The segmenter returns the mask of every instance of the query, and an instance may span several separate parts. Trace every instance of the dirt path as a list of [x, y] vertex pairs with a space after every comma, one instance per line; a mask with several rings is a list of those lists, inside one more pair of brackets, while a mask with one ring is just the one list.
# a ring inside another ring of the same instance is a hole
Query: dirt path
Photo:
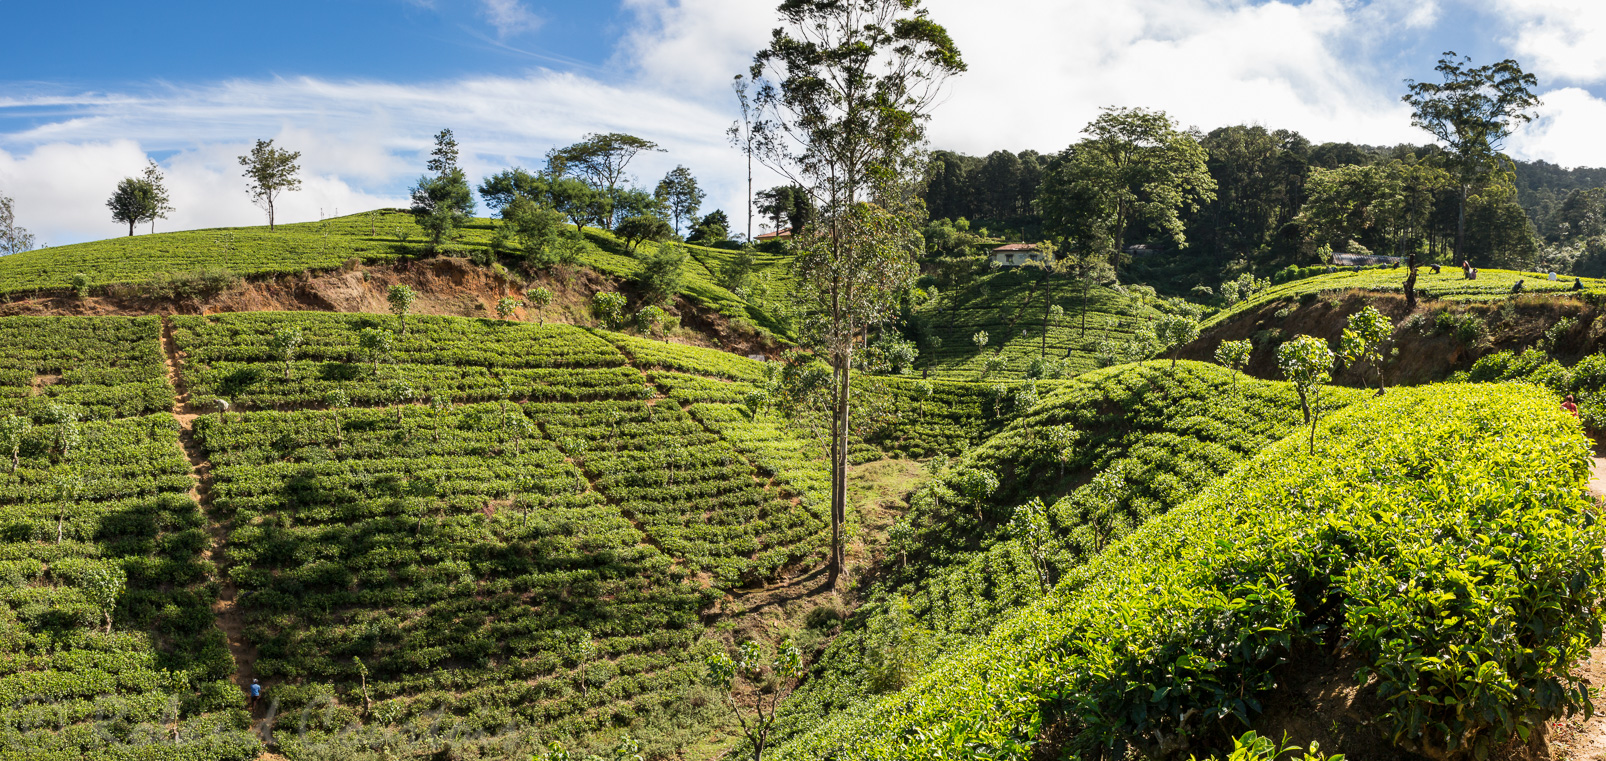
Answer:
[[[190, 493], [208, 517], [208, 528], [212, 541], [202, 556], [221, 568], [225, 556], [230, 524], [215, 513], [211, 498], [211, 466], [194, 436], [193, 423], [199, 416], [191, 411], [188, 404], [188, 390], [181, 385], [178, 370], [178, 356], [170, 322], [164, 317], [162, 340], [168, 376], [176, 391], [173, 412], [180, 425], [180, 442], [194, 474], [196, 481]], [[235, 683], [244, 693], [255, 678], [254, 665], [258, 650], [245, 638], [243, 614], [236, 604], [237, 589], [228, 575], [218, 574], [219, 598], [212, 606], [219, 628], [224, 632], [230, 652], [236, 664]], [[254, 719], [259, 723], [264, 711], [259, 708]]]
[[[1606, 646], [1592, 649], [1587, 660], [1580, 665], [1580, 670], [1590, 686], [1597, 714], [1586, 722], [1581, 716], [1556, 722], [1551, 728], [1550, 744], [1552, 761], [1606, 761]], [[1598, 449], [1592, 461], [1589, 488], [1597, 500], [1606, 500], [1606, 458]]]

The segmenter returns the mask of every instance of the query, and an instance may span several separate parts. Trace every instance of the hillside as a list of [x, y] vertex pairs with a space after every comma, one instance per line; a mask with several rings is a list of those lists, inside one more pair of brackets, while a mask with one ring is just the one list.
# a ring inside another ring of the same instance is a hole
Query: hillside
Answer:
[[[1513, 295], [1515, 283], [1523, 281], [1522, 294], [1564, 294], [1574, 292], [1575, 278], [1561, 277], [1556, 281], [1548, 281], [1548, 274], [1502, 270], [1479, 270], [1477, 280], [1467, 280], [1458, 266], [1444, 266], [1440, 274], [1434, 274], [1430, 268], [1419, 268], [1417, 286], [1419, 301], [1435, 300], [1461, 303], [1501, 300]], [[1276, 301], [1308, 303], [1323, 295], [1350, 290], [1361, 290], [1377, 293], [1403, 293], [1403, 285], [1408, 273], [1402, 268], [1371, 268], [1357, 271], [1349, 270], [1297, 279], [1261, 291], [1231, 307], [1216, 313], [1203, 322], [1205, 329], [1235, 319], [1240, 315]], [[1606, 294], [1606, 279], [1577, 278], [1583, 285], [1582, 294]]]
[[[84, 273], [92, 293], [118, 292], [117, 286], [151, 285], [144, 288], [122, 288], [131, 293], [207, 293], [230, 276], [252, 279], [305, 275], [338, 270], [352, 260], [375, 266], [416, 261], [426, 256], [425, 234], [412, 215], [398, 210], [378, 210], [316, 222], [281, 225], [271, 233], [267, 227], [221, 228], [115, 238], [94, 242], [47, 248], [0, 257], [0, 297], [13, 299], [71, 291], [75, 274]], [[688, 246], [691, 255], [682, 296], [692, 305], [725, 318], [741, 320], [783, 337], [790, 331], [773, 314], [717, 285], [713, 271], [729, 260], [729, 252]], [[610, 233], [589, 228], [584, 231], [588, 246], [581, 252], [578, 264], [614, 281], [627, 281], [639, 272], [639, 261]], [[462, 258], [492, 258], [492, 239], [499, 220], [478, 217], [460, 230], [460, 237], [446, 246], [445, 255]], [[501, 255], [510, 272], [519, 271], [517, 248]], [[769, 255], [757, 261], [760, 273], [784, 262]]]
[[[1215, 366], [1184, 361], [1173, 372], [1164, 362], [1124, 365], [1088, 373], [1043, 393], [1041, 400], [944, 467], [933, 482], [916, 493], [872, 579], [871, 600], [821, 656], [813, 677], [785, 708], [784, 727], [788, 733], [808, 730], [825, 718], [913, 681], [927, 663], [964, 646], [1044, 595], [1043, 586], [1066, 577], [1126, 535], [1184, 502], [1227, 472], [1296, 429], [1302, 421], [1297, 398], [1288, 384], [1245, 379]], [[1037, 560], [1012, 523], [1035, 501], [1053, 538]], [[1333, 388], [1326, 407], [1334, 410], [1363, 398], [1366, 393]], [[901, 642], [912, 625], [923, 633]]]
[[[20, 468], [0, 475], [0, 505], [13, 516], [0, 547], [6, 570], [7, 663], [0, 677], [12, 692], [61, 682], [37, 707], [0, 707], [0, 725], [20, 732], [13, 747], [70, 758], [113, 752], [93, 729], [106, 701], [135, 701], [131, 727], [163, 717], [188, 759], [255, 758], [259, 741], [246, 729], [280, 725], [267, 747], [293, 760], [384, 745], [406, 756], [438, 749], [443, 736], [467, 754], [562, 739], [576, 749], [605, 749], [625, 730], [655, 756], [695, 749], [730, 719], [701, 702], [701, 659], [737, 631], [760, 631], [804, 612], [769, 602], [771, 594], [809, 601], [823, 592], [805, 571], [819, 564], [828, 478], [819, 442], [772, 413], [750, 415], [738, 394], [765, 380], [764, 364], [729, 354], [568, 326], [424, 316], [409, 317], [404, 336], [394, 316], [298, 312], [159, 317], [0, 318], [9, 359], [0, 411], [34, 423], [19, 442]], [[1009, 418], [981, 411], [978, 401], [876, 428], [886, 448], [861, 442], [855, 460], [869, 463], [900, 447], [947, 448]], [[88, 581], [99, 568], [124, 569], [128, 592], [111, 608], [108, 634]], [[247, 714], [241, 692], [253, 677], [267, 686], [273, 702]], [[393, 331], [389, 348], [369, 353], [358, 344], [364, 329]], [[65, 710], [70, 733], [40, 728], [36, 716]], [[291, 357], [272, 347], [287, 328], [300, 335]], [[861, 533], [867, 518], [854, 506], [849, 524]]]
[[[1062, 363], [1062, 376], [1069, 377], [1103, 366], [1101, 342], [1107, 342], [1115, 362], [1130, 361], [1125, 349], [1140, 325], [1158, 316], [1159, 311], [1142, 300], [1102, 286], [1092, 288], [1088, 296], [1084, 331], [1082, 294], [1078, 283], [1064, 276], [1043, 275], [1039, 269], [1021, 268], [1002, 270], [976, 280], [961, 290], [942, 294], [919, 309], [917, 332], [921, 353], [916, 367], [934, 377], [952, 380], [975, 381], [984, 377], [988, 357], [1001, 357], [1004, 366], [985, 373], [985, 378], [1027, 378], [1029, 362], [1038, 357]], [[980, 330], [987, 333], [987, 344], [979, 348], [973, 339]], [[1058, 316], [1051, 311], [1056, 305], [1062, 310]]]
[[[1532, 387], [1509, 385], [1404, 389], [1335, 414], [1321, 424], [1313, 453], [1300, 435], [1278, 442], [1174, 511], [1150, 522], [1060, 582], [1055, 591], [981, 641], [947, 657], [905, 690], [841, 715], [785, 746], [780, 758], [1043, 757], [1135, 751], [1148, 758], [1221, 747], [1245, 728], [1298, 728], [1297, 743], [1321, 738], [1323, 749], [1369, 759], [1404, 758], [1395, 745], [1439, 757], [1483, 757], [1536, 731], [1544, 722], [1571, 710], [1583, 694], [1569, 673], [1600, 626], [1595, 590], [1606, 577], [1600, 550], [1606, 537], [1584, 498], [1586, 441], [1575, 421], [1556, 409], [1553, 397]], [[1291, 705], [1316, 678], [1358, 698], [1323, 714], [1314, 706]], [[1516, 555], [1525, 559], [1522, 574], [1492, 572]], [[1491, 628], [1509, 630], [1512, 646], [1492, 645]], [[1315, 664], [1303, 673], [1278, 667], [1298, 657]], [[1475, 680], [1472, 674], [1500, 674], [1498, 685]]]

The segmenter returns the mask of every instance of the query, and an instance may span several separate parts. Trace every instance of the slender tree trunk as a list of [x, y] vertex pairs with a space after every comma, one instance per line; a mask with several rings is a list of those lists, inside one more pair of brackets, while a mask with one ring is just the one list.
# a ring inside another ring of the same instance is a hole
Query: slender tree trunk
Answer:
[[1046, 358], [1046, 343], [1050, 312], [1052, 305], [1052, 286], [1051, 283], [1045, 296], [1044, 312], [1040, 350], [1040, 358]]
[[1081, 308], [1081, 320], [1080, 337], [1085, 338], [1087, 325], [1088, 299], [1089, 299], [1090, 285], [1084, 280]]
[[129, 227], [129, 231], [128, 236], [133, 238], [134, 234], [134, 230], [135, 222], [131, 220], [128, 222]]
[[1414, 250], [1408, 255], [1408, 267], [1409, 273], [1404, 286], [1407, 314], [1414, 312], [1417, 306], [1415, 287], [1417, 276], [1417, 258]]
[[1465, 260], [1464, 244], [1467, 196], [1468, 190], [1467, 184], [1463, 182], [1460, 187], [1458, 219], [1457, 225], [1455, 255], [1457, 259]]
[[842, 535], [845, 524], [846, 487], [849, 443], [851, 389], [851, 347], [844, 358], [838, 397], [838, 416], [836, 450], [836, 460], [833, 465], [834, 474], [832, 499], [833, 527], [832, 570], [830, 576], [830, 584], [833, 589], [845, 571], [845, 552]]

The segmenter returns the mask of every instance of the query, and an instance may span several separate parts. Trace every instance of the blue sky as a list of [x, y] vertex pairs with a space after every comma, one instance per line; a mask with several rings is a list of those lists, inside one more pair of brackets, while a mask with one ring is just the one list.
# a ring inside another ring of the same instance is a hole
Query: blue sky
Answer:
[[[688, 165], [710, 191], [710, 203], [742, 217], [744, 168], [721, 134], [735, 114], [728, 86], [774, 23], [772, 0], [615, 0], [611, 2], [540, 2], [536, 0], [294, 0], [277, 2], [45, 3], [0, 0], [0, 27], [25, 30], [0, 47], [0, 192], [16, 199], [19, 221], [55, 245], [116, 235], [103, 201], [119, 178], [137, 173], [148, 157], [161, 161], [179, 208], [165, 229], [262, 223], [261, 213], [247, 201], [234, 159], [259, 137], [302, 151], [305, 188], [284, 200], [281, 217], [296, 221], [402, 203], [435, 131], [448, 126], [458, 134], [469, 173], [482, 176], [513, 164], [536, 165], [546, 150], [597, 131], [629, 131], [658, 141], [668, 149], [631, 167], [645, 185], [678, 164]], [[1312, 139], [1383, 143], [1424, 140], [1398, 100], [1404, 77], [1431, 78], [1438, 52], [1452, 48], [1481, 62], [1513, 56], [1539, 76], [1546, 103], [1540, 121], [1511, 141], [1510, 153], [1570, 165], [1606, 165], [1606, 3], [1589, 0], [925, 0], [935, 19], [950, 27], [972, 70], [953, 84], [932, 125], [933, 145], [978, 153], [1000, 148], [1058, 151], [1106, 104], [1157, 107], [1202, 130], [1237, 122], [1298, 129]]]

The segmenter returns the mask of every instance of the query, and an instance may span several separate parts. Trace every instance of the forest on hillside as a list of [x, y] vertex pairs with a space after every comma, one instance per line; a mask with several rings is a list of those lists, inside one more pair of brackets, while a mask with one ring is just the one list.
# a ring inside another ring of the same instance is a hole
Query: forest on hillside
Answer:
[[[1142, 216], [1134, 219], [1126, 241], [1158, 249], [1158, 254], [1132, 262], [1134, 279], [1180, 295], [1201, 282], [1214, 283], [1248, 272], [1264, 277], [1284, 267], [1321, 264], [1324, 245], [1339, 253], [1400, 254], [1402, 239], [1410, 236], [1401, 218], [1401, 175], [1442, 163], [1447, 153], [1437, 145], [1372, 146], [1343, 142], [1314, 143], [1296, 131], [1245, 125], [1225, 126], [1205, 133], [1171, 127], [1200, 148], [1215, 193], [1194, 199], [1179, 210], [1180, 235]], [[1606, 168], [1565, 168], [1543, 161], [1502, 159], [1499, 168], [1468, 195], [1465, 258], [1475, 266], [1547, 271], [1591, 277], [1606, 274]], [[991, 241], [1036, 241], [1072, 236], [1065, 221], [1043, 211], [1044, 182], [1075, 157], [1076, 144], [1057, 154], [1001, 150], [979, 157], [941, 149], [932, 153], [924, 195], [931, 222], [925, 229], [930, 257], [971, 255]], [[1459, 207], [1453, 186], [1433, 187], [1421, 241], [1427, 263], [1450, 263]]]

